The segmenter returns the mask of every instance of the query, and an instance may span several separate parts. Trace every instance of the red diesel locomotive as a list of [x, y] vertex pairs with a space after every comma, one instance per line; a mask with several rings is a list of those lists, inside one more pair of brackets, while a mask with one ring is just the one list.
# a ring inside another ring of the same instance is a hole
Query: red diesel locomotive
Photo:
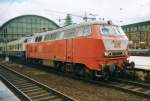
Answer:
[[28, 39], [28, 43], [26, 45], [26, 57], [27, 61], [37, 62], [42, 64], [51, 66], [58, 69], [63, 72], [68, 72], [75, 73], [81, 75], [86, 75], [90, 77], [108, 77], [108, 75], [114, 73], [115, 71], [122, 70], [126, 69], [127, 65], [129, 67], [130, 65], [127, 60], [128, 56], [128, 41], [127, 37], [121, 28], [120, 26], [114, 25], [109, 21], [107, 22], [103, 22], [87, 23], [76, 25], [71, 25], [66, 27], [51, 31], [36, 35]]

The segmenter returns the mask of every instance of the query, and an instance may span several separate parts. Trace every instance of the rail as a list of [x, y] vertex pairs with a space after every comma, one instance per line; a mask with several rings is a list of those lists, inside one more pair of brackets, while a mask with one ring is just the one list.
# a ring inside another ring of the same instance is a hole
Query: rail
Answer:
[[39, 100], [41, 101], [50, 100], [69, 101], [74, 101], [76, 100], [58, 91], [54, 90], [54, 89], [47, 86], [36, 81], [31, 78], [17, 72], [11, 69], [6, 67], [6, 65], [0, 65], [0, 75], [1, 79], [18, 97], [19, 98], [24, 101], [29, 101]]

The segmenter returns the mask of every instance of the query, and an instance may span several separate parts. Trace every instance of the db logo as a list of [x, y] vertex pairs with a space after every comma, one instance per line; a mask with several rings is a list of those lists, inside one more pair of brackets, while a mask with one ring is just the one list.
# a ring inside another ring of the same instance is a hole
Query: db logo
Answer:
[[114, 48], [120, 48], [121, 44], [122, 43], [118, 40], [114, 40]]

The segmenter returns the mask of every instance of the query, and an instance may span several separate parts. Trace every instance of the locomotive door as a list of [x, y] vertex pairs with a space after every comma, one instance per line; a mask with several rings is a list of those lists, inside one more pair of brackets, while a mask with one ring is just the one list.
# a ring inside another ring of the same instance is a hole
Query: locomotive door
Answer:
[[72, 62], [73, 60], [73, 39], [67, 39], [66, 42], [66, 59], [68, 62]]

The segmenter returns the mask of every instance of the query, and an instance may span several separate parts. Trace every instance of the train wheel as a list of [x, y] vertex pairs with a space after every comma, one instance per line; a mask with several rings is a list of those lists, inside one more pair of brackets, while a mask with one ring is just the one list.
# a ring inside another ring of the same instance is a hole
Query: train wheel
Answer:
[[84, 74], [85, 78], [90, 79], [94, 79], [94, 72], [90, 70], [85, 67], [84, 68]]
[[61, 63], [59, 68], [60, 68], [61, 73], [62, 72], [66, 72], [65, 65], [65, 63]]
[[61, 72], [65, 72], [65, 64], [61, 62], [57, 61], [55, 61], [54, 63], [54, 67], [57, 68], [55, 69]]
[[75, 64], [73, 68], [74, 75], [79, 76], [84, 76], [84, 71], [83, 66], [79, 64]]
[[102, 72], [102, 79], [104, 80], [108, 80], [110, 77], [109, 72], [105, 70], [103, 71]]
[[133, 68], [134, 70], [135, 64], [132, 60], [130, 64], [132, 70]]
[[58, 62], [54, 62], [54, 67], [59, 70], [60, 66], [60, 63]]

